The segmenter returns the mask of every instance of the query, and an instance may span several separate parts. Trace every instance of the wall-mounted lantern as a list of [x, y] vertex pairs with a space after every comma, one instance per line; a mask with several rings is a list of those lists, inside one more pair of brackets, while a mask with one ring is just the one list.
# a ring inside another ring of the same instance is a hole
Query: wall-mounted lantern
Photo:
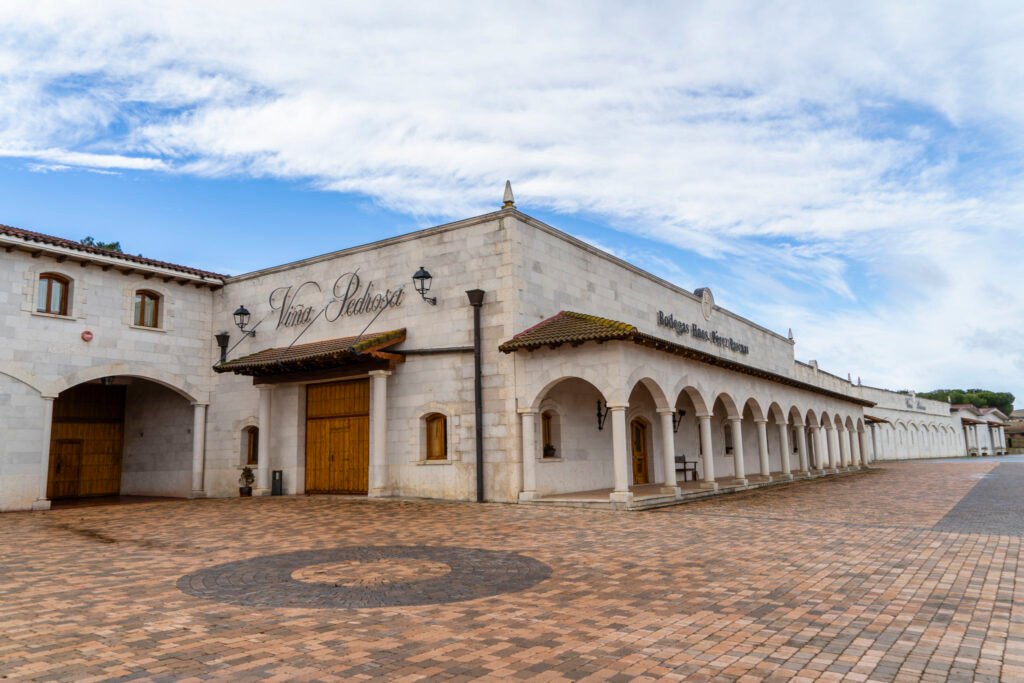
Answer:
[[686, 415], [686, 411], [683, 409], [679, 409], [672, 414], [673, 433], [678, 433], [679, 428], [682, 422], [682, 418]]
[[416, 291], [420, 293], [423, 300], [432, 305], [436, 305], [437, 301], [436, 297], [428, 297], [427, 294], [430, 290], [432, 282], [432, 276], [422, 265], [412, 277]]
[[235, 323], [245, 336], [255, 337], [255, 330], [246, 330], [251, 316], [250, 312], [246, 309], [244, 305], [240, 305], [233, 315]]
[[597, 400], [597, 419], [598, 429], [602, 430], [608, 414], [607, 404], [602, 402], [601, 400]]

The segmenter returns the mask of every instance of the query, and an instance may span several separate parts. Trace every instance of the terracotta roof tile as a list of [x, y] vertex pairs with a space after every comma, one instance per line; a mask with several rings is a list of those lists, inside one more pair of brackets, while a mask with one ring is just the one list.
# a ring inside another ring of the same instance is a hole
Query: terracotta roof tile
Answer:
[[516, 335], [510, 340], [499, 347], [501, 351], [507, 352], [522, 348], [526, 349], [544, 346], [570, 343], [575, 345], [587, 341], [601, 341], [630, 339], [639, 332], [636, 327], [628, 324], [596, 316], [568, 311], [562, 311], [557, 314]]
[[403, 329], [374, 333], [360, 337], [356, 336], [332, 339], [286, 347], [269, 348], [249, 355], [215, 365], [213, 369], [217, 372], [233, 372], [246, 375], [268, 374], [312, 367], [325, 367], [342, 363], [354, 359], [363, 354], [368, 354], [393, 346], [405, 340], [407, 330]]
[[544, 347], [557, 347], [567, 344], [574, 346], [587, 342], [628, 341], [633, 343], [745, 374], [759, 377], [866, 406], [875, 406], [874, 402], [827, 389], [707, 352], [641, 332], [633, 325], [592, 315], [568, 311], [563, 311], [523, 331], [499, 346], [499, 350], [506, 353], [522, 350], [532, 351]]
[[211, 272], [157, 260], [85, 245], [75, 241], [0, 224], [0, 235], [5, 235], [31, 242], [69, 249], [93, 255], [100, 255], [133, 263], [152, 266], [196, 276], [224, 280], [227, 276]]

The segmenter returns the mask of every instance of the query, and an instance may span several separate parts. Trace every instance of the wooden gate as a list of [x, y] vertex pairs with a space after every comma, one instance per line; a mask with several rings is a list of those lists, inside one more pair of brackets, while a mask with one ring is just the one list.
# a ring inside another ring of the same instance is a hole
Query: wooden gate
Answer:
[[369, 469], [369, 380], [354, 380], [325, 384], [308, 385], [307, 389], [306, 456], [306, 493], [331, 493], [366, 494], [368, 489]]
[[48, 497], [52, 499], [112, 495], [117, 495], [120, 491], [123, 439], [123, 423], [126, 387], [95, 384], [83, 384], [65, 391], [55, 400], [50, 451], [48, 486]]

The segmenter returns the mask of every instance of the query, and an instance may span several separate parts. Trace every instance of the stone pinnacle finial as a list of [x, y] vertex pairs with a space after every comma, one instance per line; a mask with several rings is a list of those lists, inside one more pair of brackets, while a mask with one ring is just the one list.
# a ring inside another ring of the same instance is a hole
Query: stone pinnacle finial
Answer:
[[507, 179], [504, 191], [503, 202], [503, 208], [515, 208], [515, 203], [510, 181]]
[[788, 333], [788, 339], [792, 341], [793, 339], [794, 341], [794, 337], [792, 328], [789, 328]]

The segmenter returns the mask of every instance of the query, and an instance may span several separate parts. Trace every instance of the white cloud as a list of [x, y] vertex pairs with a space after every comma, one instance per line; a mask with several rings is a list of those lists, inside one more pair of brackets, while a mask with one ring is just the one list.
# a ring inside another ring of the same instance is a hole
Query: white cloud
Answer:
[[397, 4], [109, 3], [78, 6], [33, 2], [0, 5], [0, 155], [28, 156], [42, 167], [70, 166], [304, 179], [326, 190], [360, 193], [388, 207], [429, 219], [459, 217], [495, 207], [504, 178], [513, 178], [519, 206], [601, 217], [617, 229], [693, 252], [720, 264], [713, 281], [687, 281], [670, 260], [636, 251], [639, 261], [683, 286], [715, 286], [722, 303], [772, 327], [798, 329], [799, 349], [844, 375], [846, 367], [875, 383], [927, 388], [934, 384], [1008, 384], [1024, 396], [1024, 365], [1001, 340], [1024, 333], [1024, 306], [1008, 275], [1023, 260], [1020, 157], [1024, 86], [1024, 10], [1015, 2], [981, 8], [960, 3], [685, 3], [626, 6], [616, 3]]

